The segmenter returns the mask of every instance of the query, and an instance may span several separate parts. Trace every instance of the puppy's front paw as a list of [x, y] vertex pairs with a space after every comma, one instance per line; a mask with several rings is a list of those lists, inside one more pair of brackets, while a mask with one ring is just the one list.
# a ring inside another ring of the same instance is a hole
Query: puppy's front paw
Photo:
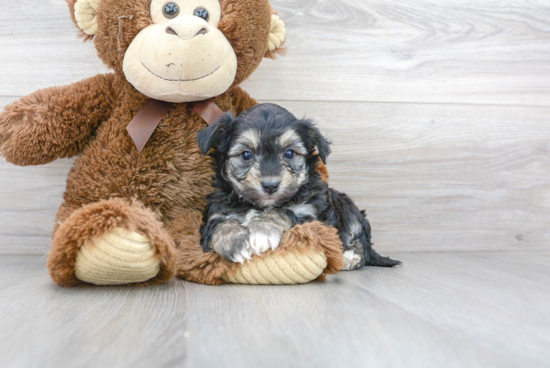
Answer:
[[242, 238], [234, 239], [232, 249], [224, 254], [219, 254], [224, 258], [229, 261], [242, 264], [246, 261], [251, 259], [253, 252], [250, 246], [248, 238]]
[[248, 229], [243, 227], [235, 220], [229, 220], [223, 223], [222, 223], [217, 226], [212, 238], [212, 248], [221, 256], [225, 259], [232, 262], [244, 263], [247, 260], [251, 259], [252, 252], [249, 242], [249, 233]]
[[270, 229], [260, 229], [255, 231], [251, 231], [249, 241], [251, 249], [254, 253], [259, 255], [269, 249], [273, 250], [278, 247], [281, 239], [281, 233], [277, 231]]
[[250, 246], [255, 254], [261, 254], [269, 249], [274, 250], [279, 246], [283, 232], [290, 228], [290, 222], [278, 213], [274, 211], [269, 211], [251, 220], [248, 226], [250, 233]]

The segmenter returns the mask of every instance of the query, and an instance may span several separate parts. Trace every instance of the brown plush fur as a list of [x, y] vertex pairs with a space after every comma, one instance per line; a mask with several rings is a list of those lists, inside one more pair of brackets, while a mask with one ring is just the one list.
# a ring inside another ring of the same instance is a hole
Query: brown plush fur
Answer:
[[[197, 239], [201, 213], [206, 203], [205, 197], [211, 190], [212, 169], [210, 159], [202, 156], [195, 138], [197, 132], [207, 125], [186, 103], [174, 104], [140, 154], [126, 131], [127, 125], [148, 99], [127, 82], [122, 71], [123, 55], [139, 31], [151, 23], [148, 0], [101, 0], [98, 12], [99, 31], [94, 40], [99, 55], [115, 74], [101, 75], [67, 86], [40, 90], [6, 107], [0, 118], [0, 151], [7, 160], [19, 165], [34, 165], [47, 163], [59, 158], [79, 155], [68, 176], [64, 202], [58, 212], [48, 264], [52, 278], [60, 285], [70, 286], [82, 283], [74, 276], [74, 264], [77, 251], [88, 238], [103, 234], [118, 226], [145, 234], [156, 248], [162, 265], [160, 274], [146, 284], [153, 284], [172, 278], [177, 269], [180, 276], [193, 281], [212, 284], [221, 283], [220, 274], [237, 265], [229, 264], [214, 254], [203, 254]], [[236, 114], [255, 105], [256, 101], [238, 87], [256, 68], [266, 53], [271, 11], [268, 0], [221, 0], [223, 16], [219, 26], [235, 50], [238, 60], [237, 76], [230, 90], [212, 100], [222, 109]], [[285, 236], [280, 252], [300, 239], [326, 250], [331, 262], [327, 272], [335, 272], [339, 266], [330, 230], [318, 227], [309, 231], [298, 228]], [[67, 0], [72, 14], [75, 0]]]
[[56, 87], [40, 90], [11, 104], [6, 107], [0, 118], [0, 146], [2, 154], [8, 161], [20, 165], [35, 165], [48, 163], [58, 158], [72, 157], [81, 152], [98, 126], [112, 114], [117, 98], [121, 91], [116, 88], [119, 83], [115, 83], [115, 75], [110, 74], [96, 76], [65, 87]]

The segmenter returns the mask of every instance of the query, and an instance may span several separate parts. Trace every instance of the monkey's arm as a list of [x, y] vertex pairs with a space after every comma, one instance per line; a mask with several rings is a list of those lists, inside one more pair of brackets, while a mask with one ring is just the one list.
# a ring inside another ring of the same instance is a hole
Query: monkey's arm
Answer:
[[21, 166], [44, 164], [60, 158], [70, 157], [74, 156], [83, 150], [93, 132], [98, 128], [101, 123], [109, 118], [112, 112], [116, 95], [113, 90], [114, 74], [106, 74], [93, 77], [67, 86], [50, 88], [37, 91], [5, 107], [4, 111], [0, 115], [0, 153], [10, 162]]

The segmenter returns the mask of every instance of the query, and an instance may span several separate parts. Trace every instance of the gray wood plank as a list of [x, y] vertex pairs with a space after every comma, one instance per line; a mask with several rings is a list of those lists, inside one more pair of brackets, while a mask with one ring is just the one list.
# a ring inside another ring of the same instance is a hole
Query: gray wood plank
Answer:
[[[189, 358], [192, 366], [269, 367], [463, 367], [467, 363], [469, 367], [497, 367], [512, 366], [499, 356], [479, 347], [473, 342], [442, 330], [436, 325], [428, 323], [412, 314], [405, 312], [397, 305], [355, 286], [346, 287], [348, 274], [344, 274], [328, 283], [294, 287], [263, 287], [259, 290], [241, 286], [228, 286], [204, 290], [200, 285], [188, 285], [193, 294], [201, 293], [201, 298], [189, 298], [189, 311], [202, 311], [188, 320], [189, 342]], [[228, 365], [219, 358], [231, 355], [231, 361]], [[400, 272], [400, 270], [385, 270], [389, 272]], [[205, 347], [202, 341], [209, 341]], [[384, 283], [382, 275], [380, 282]]]
[[258, 98], [281, 100], [372, 101], [398, 102], [549, 105], [550, 86], [550, 4], [545, 1], [482, 0], [464, 0], [445, 2], [434, 0], [420, 1], [382, 0], [367, 1], [341, 0], [331, 1], [310, 0], [306, 1], [273, 1], [288, 25], [289, 54], [279, 61], [265, 63], [245, 86]]
[[[296, 1], [272, 0], [273, 4], [287, 23], [289, 52], [286, 56], [276, 61], [267, 60], [244, 86], [255, 97], [268, 100], [314, 100], [464, 103], [550, 105], [550, 6], [547, 1], [482, 0], [463, 0], [444, 3], [434, 0], [407, 2], [396, 0], [357, 1], [351, 0], [304, 0]], [[24, 2], [12, 2], [0, 15], [0, 96], [25, 95], [39, 88], [74, 82], [106, 70], [97, 57], [92, 43], [84, 44], [76, 39], [76, 29], [71, 23], [64, 0], [39, 1], [29, 0]]]
[[405, 267], [394, 269], [369, 268], [337, 275], [324, 282], [297, 286], [255, 286], [229, 285], [214, 287], [174, 280], [166, 285], [146, 288], [132, 287], [97, 287], [65, 289], [54, 285], [45, 273], [45, 258], [37, 256], [0, 256], [0, 367], [86, 367], [90, 366], [135, 367], [258, 367], [442, 367], [546, 367], [550, 361], [550, 252], [400, 253], [393, 255], [406, 263]]
[[0, 276], [0, 366], [8, 368], [23, 367], [180, 367], [186, 358], [185, 337], [186, 326], [185, 295], [182, 282], [173, 281], [165, 285], [149, 288], [62, 288], [54, 284], [46, 273], [44, 257], [34, 256], [1, 256], [3, 264]]
[[[329, 158], [332, 186], [354, 198], [360, 207], [366, 209], [372, 224], [376, 247], [382, 251], [463, 250], [527, 250], [548, 249], [550, 242], [550, 125], [548, 121], [550, 109], [545, 107], [530, 107], [320, 102], [279, 102], [298, 116], [306, 115], [315, 119], [334, 144], [333, 153]], [[63, 160], [44, 166], [20, 168], [0, 160], [0, 253], [47, 253], [55, 213], [60, 203], [67, 175], [73, 160]], [[0, 99], [0, 105], [10, 99]]]
[[0, 67], [0, 96], [24, 96], [38, 89], [45, 88], [55, 85], [62, 85], [72, 83], [107, 71], [98, 57], [92, 42], [83, 43], [77, 36], [77, 28], [73, 25], [68, 8], [65, 0], [52, 0], [46, 1], [30, 0], [26, 2], [11, 2], [0, 15]]
[[464, 337], [489, 350], [504, 356], [510, 362], [517, 362], [517, 366], [548, 366], [550, 362], [550, 319], [548, 314], [550, 309], [550, 252], [527, 253], [523, 252], [466, 252], [460, 253], [403, 254], [399, 255], [406, 263], [404, 274], [373, 268], [367, 272], [350, 273], [345, 279], [346, 285], [371, 292], [458, 337]]

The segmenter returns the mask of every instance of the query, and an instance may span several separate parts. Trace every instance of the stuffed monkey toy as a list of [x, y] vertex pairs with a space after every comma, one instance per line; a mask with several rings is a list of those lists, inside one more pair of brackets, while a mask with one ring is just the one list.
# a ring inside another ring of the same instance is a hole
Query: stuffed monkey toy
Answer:
[[0, 116], [0, 152], [7, 161], [20, 165], [46, 164], [59, 158], [78, 157], [68, 175], [64, 201], [56, 215], [52, 244], [47, 263], [52, 280], [63, 286], [85, 284], [108, 285], [133, 284], [150, 285], [165, 282], [176, 275], [190, 281], [209, 284], [234, 283], [284, 284], [303, 283], [340, 270], [343, 264], [341, 244], [336, 231], [317, 222], [297, 226], [285, 233], [278, 249], [255, 257], [243, 265], [227, 262], [215, 253], [204, 253], [200, 245], [200, 228], [207, 195], [211, 191], [212, 163], [210, 158], [202, 156], [196, 141], [196, 133], [206, 127], [220, 110], [238, 114], [257, 103], [238, 86], [257, 68], [263, 57], [272, 57], [281, 52], [285, 33], [284, 24], [275, 13], [267, 0], [67, 0], [72, 17], [85, 40], [93, 40], [99, 57], [113, 71], [66, 86], [40, 90], [7, 106]]

